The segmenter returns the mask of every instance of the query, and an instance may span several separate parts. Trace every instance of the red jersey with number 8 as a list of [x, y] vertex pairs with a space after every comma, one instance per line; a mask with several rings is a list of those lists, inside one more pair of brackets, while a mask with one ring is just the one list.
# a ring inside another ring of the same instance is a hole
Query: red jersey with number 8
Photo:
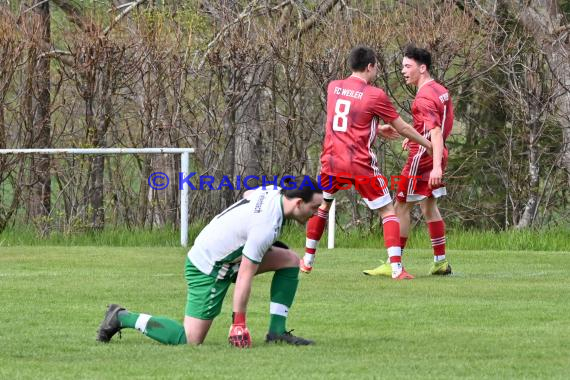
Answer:
[[328, 85], [327, 94], [327, 116], [325, 136], [321, 158], [321, 172], [331, 175], [372, 176], [380, 175], [377, 165], [377, 160], [372, 148], [376, 135], [379, 119], [389, 123], [398, 118], [398, 114], [385, 92], [379, 88], [369, 85], [362, 79], [355, 76], [351, 76], [343, 80], [335, 80]]

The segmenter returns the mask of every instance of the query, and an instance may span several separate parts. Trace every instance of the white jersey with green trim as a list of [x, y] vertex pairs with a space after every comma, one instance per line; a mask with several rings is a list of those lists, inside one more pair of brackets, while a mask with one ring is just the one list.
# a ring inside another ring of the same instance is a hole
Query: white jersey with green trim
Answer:
[[280, 235], [284, 219], [281, 193], [279, 188], [275, 189], [271, 188], [266, 189], [258, 188], [246, 197], [235, 203], [216, 216], [199, 234], [187, 255], [190, 260], [202, 273], [222, 279], [230, 277], [238, 270], [242, 255], [256, 263], [260, 263], [265, 254]]

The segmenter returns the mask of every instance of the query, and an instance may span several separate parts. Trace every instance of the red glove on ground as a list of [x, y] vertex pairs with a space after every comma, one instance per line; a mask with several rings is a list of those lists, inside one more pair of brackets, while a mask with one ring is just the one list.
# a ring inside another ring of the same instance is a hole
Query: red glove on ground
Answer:
[[229, 333], [228, 340], [230, 344], [236, 347], [243, 348], [247, 348], [251, 347], [252, 343], [250, 334], [245, 322], [245, 313], [234, 313], [233, 319], [233, 323], [230, 328]]

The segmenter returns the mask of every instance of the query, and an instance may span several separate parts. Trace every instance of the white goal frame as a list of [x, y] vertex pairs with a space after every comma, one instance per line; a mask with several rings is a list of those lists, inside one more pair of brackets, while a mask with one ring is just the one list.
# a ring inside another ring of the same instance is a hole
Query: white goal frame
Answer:
[[[0, 154], [80, 154], [88, 155], [129, 154], [134, 154], [138, 153], [145, 154], [181, 154], [181, 172], [185, 177], [189, 174], [190, 158], [190, 154], [195, 152], [195, 148], [86, 148], [82, 149], [74, 148], [65, 148], [41, 149], [0, 149]], [[187, 247], [188, 243], [188, 219], [189, 211], [188, 186], [183, 183], [180, 198], [180, 242], [182, 247]]]
[[335, 245], [335, 229], [336, 207], [336, 200], [335, 198], [332, 202], [328, 217], [328, 233], [327, 248], [330, 249], [334, 249]]

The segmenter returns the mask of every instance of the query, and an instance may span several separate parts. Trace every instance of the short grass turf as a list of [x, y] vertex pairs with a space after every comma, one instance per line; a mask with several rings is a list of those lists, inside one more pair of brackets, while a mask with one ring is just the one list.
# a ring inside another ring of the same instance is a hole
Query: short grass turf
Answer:
[[248, 311], [248, 323], [254, 342], [253, 349], [241, 350], [230, 347], [226, 341], [231, 315], [231, 297], [227, 297], [222, 313], [216, 320], [205, 343], [198, 347], [160, 345], [134, 330], [123, 330], [122, 339], [117, 336], [108, 344], [96, 343], [95, 334], [108, 303], [119, 303], [132, 310], [182, 320], [186, 293], [183, 271], [185, 249], [175, 248], [49, 247], [20, 247], [0, 247], [0, 379], [149, 378], [210, 379], [233, 378], [318, 378], [335, 379], [358, 378], [566, 378], [570, 372], [570, 252], [494, 251], [452, 251], [448, 254], [456, 275], [444, 278], [427, 276], [432, 259], [429, 250], [407, 250], [405, 260], [407, 270], [417, 276], [414, 281], [396, 282], [389, 279], [363, 276], [361, 271], [376, 266], [385, 254], [381, 249], [348, 249], [320, 250], [313, 274], [302, 275], [296, 301], [290, 313], [288, 325], [298, 335], [316, 340], [317, 344], [308, 348], [263, 343], [268, 323], [270, 273], [255, 280]]

